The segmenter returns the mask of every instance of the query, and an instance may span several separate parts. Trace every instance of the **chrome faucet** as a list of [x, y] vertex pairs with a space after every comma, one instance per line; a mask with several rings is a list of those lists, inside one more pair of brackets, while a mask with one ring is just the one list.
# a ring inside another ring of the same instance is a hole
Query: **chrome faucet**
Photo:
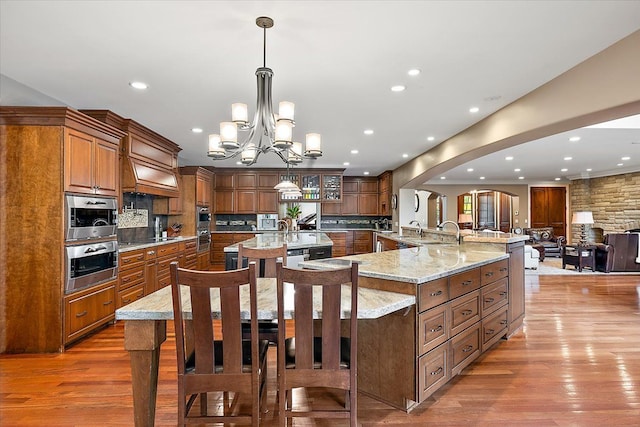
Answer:
[[455, 222], [450, 220], [446, 220], [439, 224], [437, 227], [440, 230], [444, 230], [444, 225], [449, 224], [447, 223], [452, 224], [456, 227], [457, 232], [456, 233], [456, 238], [459, 245], [460, 243], [460, 230], [459, 225]]
[[283, 220], [279, 220], [275, 223], [278, 224], [283, 223], [285, 228], [285, 236], [288, 236], [289, 230], [287, 221]]
[[422, 227], [419, 221], [415, 220], [413, 220], [409, 222], [409, 225], [416, 224], [418, 228], [418, 236], [421, 237], [422, 237]]

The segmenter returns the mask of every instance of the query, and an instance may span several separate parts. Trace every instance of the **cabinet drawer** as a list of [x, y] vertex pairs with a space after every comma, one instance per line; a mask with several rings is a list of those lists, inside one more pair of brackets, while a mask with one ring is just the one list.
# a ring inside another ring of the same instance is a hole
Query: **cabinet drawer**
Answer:
[[498, 341], [506, 334], [508, 325], [507, 312], [507, 308], [506, 306], [500, 309], [490, 316], [482, 320], [482, 353], [488, 349]]
[[453, 338], [451, 341], [452, 367], [451, 377], [455, 376], [473, 361], [480, 355], [480, 324], [478, 322], [458, 336]]
[[445, 304], [424, 312], [419, 315], [418, 335], [418, 354], [424, 354], [448, 340], [450, 333], [450, 304]]
[[140, 283], [144, 282], [145, 276], [144, 263], [140, 263], [140, 267], [135, 269], [127, 270], [119, 272], [119, 290], [125, 289]]
[[191, 240], [184, 242], [184, 250], [187, 251], [195, 251], [196, 249], [197, 244], [196, 240]]
[[155, 260], [157, 256], [157, 252], [155, 248], [150, 248], [145, 251], [145, 260], [147, 261], [151, 260]]
[[508, 278], [503, 278], [496, 282], [481, 289], [482, 297], [482, 307], [481, 314], [483, 318], [508, 302]]
[[136, 251], [126, 252], [119, 254], [119, 270], [125, 270], [136, 267], [140, 265], [144, 262], [145, 258], [145, 250], [140, 250]]
[[170, 285], [171, 284], [170, 275], [165, 275], [167, 276], [158, 277], [157, 282], [158, 280], [158, 290]]
[[144, 284], [140, 284], [136, 286], [126, 290], [127, 291], [118, 292], [118, 307], [122, 307], [135, 301], [143, 297], [144, 297]]
[[474, 323], [480, 321], [480, 291], [477, 290], [469, 294], [451, 301], [451, 337], [459, 333]]
[[169, 255], [176, 254], [179, 252], [179, 245], [176, 243], [173, 244], [161, 245], [157, 247], [157, 257], [161, 257]]
[[420, 285], [418, 289], [418, 308], [421, 312], [441, 304], [449, 300], [448, 285], [448, 278], [442, 278]]
[[481, 283], [480, 276], [480, 269], [478, 268], [472, 270], [452, 275], [449, 280], [449, 284], [450, 298], [452, 299], [479, 288]]
[[92, 326], [102, 323], [113, 318], [115, 310], [115, 282], [111, 286], [74, 298], [68, 299], [66, 308], [67, 322], [67, 337], [71, 339], [81, 334], [90, 330]]
[[507, 277], [509, 272], [508, 264], [509, 260], [505, 259], [481, 267], [481, 285], [483, 286], [505, 277]]
[[448, 343], [440, 346], [419, 358], [418, 363], [418, 389], [419, 401], [421, 402], [436, 391], [450, 379], [450, 363], [449, 346]]
[[178, 260], [177, 256], [169, 256], [171, 257], [167, 257], [160, 259], [160, 257], [157, 261], [157, 275], [160, 276], [165, 275], [169, 275], [170, 264], [173, 262], [177, 262]]

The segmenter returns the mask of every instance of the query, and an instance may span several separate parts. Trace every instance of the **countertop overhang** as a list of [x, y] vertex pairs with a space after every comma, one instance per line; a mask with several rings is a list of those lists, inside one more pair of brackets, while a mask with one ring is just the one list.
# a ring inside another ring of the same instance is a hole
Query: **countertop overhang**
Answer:
[[[333, 246], [333, 242], [325, 233], [319, 232], [290, 232], [286, 234], [283, 232], [272, 232], [270, 233], [256, 234], [253, 238], [243, 241], [242, 244], [248, 248], [265, 249], [279, 247], [286, 243], [288, 249], [301, 249], [305, 248]], [[238, 252], [238, 243], [224, 247], [224, 252]]]

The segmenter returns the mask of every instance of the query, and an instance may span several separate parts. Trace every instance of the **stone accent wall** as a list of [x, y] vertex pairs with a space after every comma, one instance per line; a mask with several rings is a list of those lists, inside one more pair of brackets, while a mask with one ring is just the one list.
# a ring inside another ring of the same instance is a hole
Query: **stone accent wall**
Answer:
[[[594, 222], [593, 227], [603, 228], [604, 234], [622, 232], [629, 229], [640, 228], [640, 172], [597, 178], [583, 179], [572, 181], [570, 188], [570, 200], [571, 210], [568, 220], [573, 212], [580, 211], [589, 211], [593, 212]], [[580, 226], [572, 224], [572, 242], [578, 242], [580, 233]]]

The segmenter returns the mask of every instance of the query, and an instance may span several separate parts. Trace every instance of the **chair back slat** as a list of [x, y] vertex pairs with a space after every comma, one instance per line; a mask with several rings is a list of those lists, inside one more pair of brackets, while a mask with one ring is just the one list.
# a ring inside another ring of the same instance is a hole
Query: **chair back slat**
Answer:
[[213, 325], [211, 321], [210, 288], [204, 288], [190, 287], [190, 296], [192, 311], [192, 326], [195, 354], [199, 357], [196, 357], [196, 373], [201, 374], [212, 373], [214, 368], [213, 333]]
[[313, 288], [305, 284], [294, 284], [295, 295], [294, 298], [295, 309], [294, 313], [296, 348], [295, 356], [296, 366], [301, 369], [311, 369], [314, 363], [313, 356], [314, 343], [313, 342]]
[[[242, 267], [244, 258], [248, 258], [248, 262], [256, 262], [258, 267], [263, 259], [264, 266], [264, 270], [263, 274], [259, 274], [259, 277], [274, 278], [276, 277], [276, 264], [278, 259], [282, 260], [284, 266], [286, 265], [287, 251], [287, 245], [285, 242], [282, 246], [273, 248], [247, 248], [241, 242], [238, 246], [238, 268]], [[259, 271], [259, 267], [255, 270]]]
[[341, 285], [333, 285], [323, 287], [322, 320], [322, 367], [330, 369], [338, 369], [340, 364], [341, 346], [340, 348], [341, 326], [340, 318], [341, 304]]
[[222, 331], [224, 343], [223, 352], [223, 368], [225, 372], [232, 373], [238, 373], [242, 371], [242, 342], [239, 288], [229, 288], [220, 289], [220, 299], [222, 318]]

